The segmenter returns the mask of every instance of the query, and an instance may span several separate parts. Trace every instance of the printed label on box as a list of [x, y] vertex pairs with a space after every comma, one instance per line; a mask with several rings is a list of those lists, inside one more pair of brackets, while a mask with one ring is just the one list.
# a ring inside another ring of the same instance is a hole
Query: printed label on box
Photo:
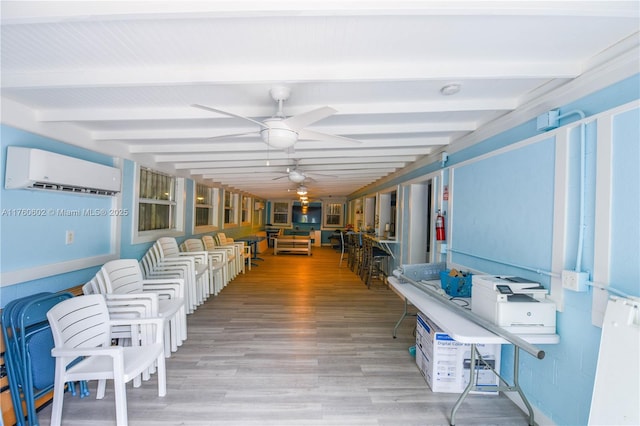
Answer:
[[[471, 360], [471, 345], [458, 342], [442, 331], [423, 313], [419, 313], [417, 317], [416, 338], [416, 364], [433, 392], [445, 392], [460, 393], [465, 389], [470, 380]], [[492, 372], [491, 367], [499, 372], [501, 345], [497, 344], [493, 345], [477, 344], [476, 347], [487, 364], [476, 358], [476, 384], [484, 386], [496, 386], [500, 383], [498, 377]], [[495, 395], [499, 392], [488, 389], [481, 391], [472, 391], [472, 393]]]

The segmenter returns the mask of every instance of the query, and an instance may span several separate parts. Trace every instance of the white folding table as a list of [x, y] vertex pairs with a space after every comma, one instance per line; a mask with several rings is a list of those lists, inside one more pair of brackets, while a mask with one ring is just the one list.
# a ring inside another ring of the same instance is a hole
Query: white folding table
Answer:
[[[512, 342], [482, 326], [470, 319], [456, 312], [455, 306], [449, 307], [447, 300], [443, 298], [444, 303], [435, 299], [442, 296], [432, 296], [409, 282], [401, 282], [397, 277], [389, 277], [388, 282], [393, 291], [405, 301], [404, 312], [392, 332], [395, 339], [398, 326], [408, 314], [408, 305], [410, 304], [426, 315], [443, 331], [456, 341], [471, 345], [471, 356], [470, 365], [475, 367], [477, 351], [475, 344], [512, 344]], [[514, 343], [513, 384], [509, 385], [498, 373], [494, 371], [500, 381], [498, 386], [492, 386], [491, 389], [498, 391], [518, 392], [529, 413], [529, 425], [534, 426], [534, 413], [518, 382], [519, 366], [519, 346]], [[450, 418], [450, 424], [455, 426], [455, 415], [460, 405], [471, 391], [480, 390], [487, 390], [487, 386], [478, 386], [475, 379], [474, 368], [471, 368], [469, 383], [453, 407]], [[518, 337], [531, 344], [556, 344], [560, 341], [558, 334], [517, 334]], [[544, 352], [540, 351], [538, 358], [544, 357]], [[480, 324], [485, 320], [479, 319]], [[439, 281], [433, 281], [438, 285]]]

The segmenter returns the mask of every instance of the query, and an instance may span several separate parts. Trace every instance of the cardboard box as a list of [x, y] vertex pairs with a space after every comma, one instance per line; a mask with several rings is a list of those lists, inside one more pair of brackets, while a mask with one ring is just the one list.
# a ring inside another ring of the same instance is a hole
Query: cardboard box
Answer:
[[[416, 338], [416, 364], [433, 392], [460, 393], [465, 389], [470, 379], [470, 366], [471, 344], [458, 343], [440, 329], [423, 313], [418, 313], [417, 317]], [[491, 386], [496, 386], [500, 383], [498, 377], [487, 367], [476, 359], [477, 385], [489, 386], [488, 390], [474, 391], [470, 393], [489, 395], [498, 395], [497, 391], [491, 390]], [[476, 347], [486, 362], [498, 372], [500, 371], [500, 363], [501, 345], [476, 344]]]

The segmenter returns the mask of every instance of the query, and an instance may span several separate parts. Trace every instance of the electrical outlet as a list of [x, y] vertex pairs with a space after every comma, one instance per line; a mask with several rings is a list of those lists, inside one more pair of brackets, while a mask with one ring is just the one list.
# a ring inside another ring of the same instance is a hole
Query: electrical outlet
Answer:
[[68, 245], [73, 244], [74, 240], [74, 231], [70, 230], [67, 230], [66, 233], [65, 240], [65, 244]]
[[569, 290], [579, 292], [583, 292], [587, 291], [587, 286], [588, 274], [585, 272], [580, 272], [569, 270], [562, 270], [562, 283], [563, 287]]

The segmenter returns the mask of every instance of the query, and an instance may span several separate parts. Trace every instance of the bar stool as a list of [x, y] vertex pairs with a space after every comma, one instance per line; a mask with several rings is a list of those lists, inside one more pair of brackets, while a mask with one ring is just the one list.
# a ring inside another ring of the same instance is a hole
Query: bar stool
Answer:
[[358, 273], [360, 277], [363, 282], [367, 283], [368, 279], [368, 275], [370, 271], [370, 267], [369, 266], [372, 259], [372, 241], [370, 237], [365, 235], [362, 240], [362, 254], [361, 261], [359, 266]]
[[357, 257], [358, 253], [357, 252], [361, 250], [360, 238], [359, 234], [355, 233], [348, 233], [347, 236], [348, 242], [347, 261], [347, 265], [351, 271], [355, 271], [357, 261]]
[[354, 258], [353, 271], [359, 273], [363, 260], [363, 237], [362, 233], [358, 233], [355, 237]]
[[367, 279], [366, 284], [370, 289], [371, 282], [374, 277], [381, 280], [385, 285], [387, 276], [389, 254], [381, 248], [373, 246], [372, 249], [372, 253], [371, 260], [369, 264], [369, 271], [367, 275]]
[[364, 236], [363, 241], [363, 252], [362, 257], [361, 272], [360, 276], [369, 289], [373, 278], [381, 279], [386, 285], [386, 271], [388, 268], [388, 262], [389, 254], [384, 250], [376, 246], [376, 243], [372, 237], [368, 236]]

